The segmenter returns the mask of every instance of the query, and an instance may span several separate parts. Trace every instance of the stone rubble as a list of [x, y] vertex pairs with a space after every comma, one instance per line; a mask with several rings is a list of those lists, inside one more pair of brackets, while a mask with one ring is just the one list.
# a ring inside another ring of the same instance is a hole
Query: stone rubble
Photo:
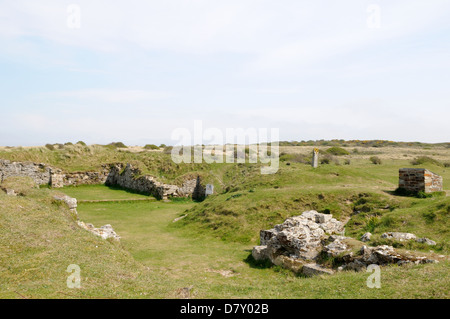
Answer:
[[116, 233], [110, 224], [105, 225], [100, 227], [101, 228], [95, 228], [92, 224], [81, 222], [83, 221], [77, 221], [78, 225], [82, 228], [87, 230], [92, 233], [106, 240], [107, 239], [111, 238], [118, 241], [120, 240], [120, 236]]
[[416, 239], [417, 242], [426, 244], [432, 246], [436, 245], [436, 242], [427, 238], [420, 238]]
[[[416, 264], [438, 262], [426, 257], [418, 257], [397, 252], [392, 246], [382, 245], [371, 247], [363, 245], [359, 252], [354, 253], [355, 245], [358, 241], [342, 235], [344, 231], [344, 224], [338, 221], [328, 214], [322, 214], [315, 211], [305, 211], [301, 215], [286, 219], [282, 224], [276, 225], [272, 229], [260, 231], [260, 245], [253, 248], [252, 253], [253, 258], [257, 261], [269, 260], [272, 264], [284, 267], [298, 273], [302, 273], [308, 276], [319, 274], [334, 274], [333, 270], [318, 264], [320, 254], [325, 254], [329, 257], [335, 258], [340, 266], [337, 270], [352, 270], [359, 271], [364, 269], [371, 264], [383, 265], [392, 264], [401, 265], [411, 263]], [[412, 240], [417, 238], [414, 234], [406, 233], [391, 232], [383, 234], [385, 238], [392, 238], [400, 240]], [[365, 233], [361, 239], [370, 240], [371, 233]], [[421, 238], [419, 242], [430, 243], [433, 242], [426, 238]], [[353, 251], [349, 245], [353, 245]]]
[[305, 262], [313, 260], [319, 255], [323, 248], [322, 241], [328, 237], [326, 234], [342, 234], [344, 230], [344, 225], [332, 217], [332, 215], [322, 214], [312, 210], [303, 212], [302, 215], [293, 217], [286, 219], [284, 223], [277, 225], [272, 229], [268, 230], [262, 230], [260, 233], [260, 241], [261, 245], [254, 247], [252, 254], [255, 260], [261, 260], [268, 259], [274, 264], [283, 266], [287, 268], [299, 271]]
[[410, 233], [394, 232], [386, 232], [381, 235], [381, 238], [393, 239], [401, 241], [410, 240], [415, 240], [417, 239], [416, 235]]

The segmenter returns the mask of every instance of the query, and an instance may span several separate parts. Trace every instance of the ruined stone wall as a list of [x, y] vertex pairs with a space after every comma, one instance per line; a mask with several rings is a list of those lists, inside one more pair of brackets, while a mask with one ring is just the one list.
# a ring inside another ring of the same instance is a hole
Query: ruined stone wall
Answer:
[[49, 185], [54, 188], [58, 188], [66, 186], [73, 186], [87, 184], [103, 184], [121, 187], [142, 193], [152, 195], [163, 200], [169, 197], [186, 197], [190, 196], [196, 191], [200, 190], [204, 192], [204, 188], [199, 186], [199, 181], [192, 179], [185, 181], [181, 187], [176, 185], [166, 184], [159, 182], [152, 176], [141, 176], [140, 170], [129, 165], [115, 164], [104, 165], [100, 171], [96, 171], [65, 173], [61, 170], [41, 163], [21, 162], [13, 162], [6, 160], [0, 160], [0, 183], [7, 177], [16, 176], [25, 176], [30, 177], [39, 185]]
[[16, 176], [21, 176], [30, 177], [39, 185], [45, 184], [49, 184], [52, 172], [52, 168], [41, 163], [40, 164], [29, 162], [12, 162], [8, 160], [0, 160], [0, 182], [9, 177]]
[[104, 184], [114, 186], [115, 185], [142, 193], [152, 195], [163, 200], [169, 197], [187, 197], [192, 195], [196, 187], [196, 180], [188, 180], [180, 187], [176, 185], [166, 184], [157, 181], [154, 177], [147, 175], [141, 177], [141, 171], [137, 168], [133, 168], [129, 163], [125, 166], [122, 164], [114, 164], [111, 168], [106, 180]]
[[422, 191], [428, 193], [430, 192], [441, 191], [443, 190], [443, 178], [440, 176], [426, 169], [418, 168], [403, 168], [399, 170], [399, 188], [405, 189], [409, 191], [416, 192]]

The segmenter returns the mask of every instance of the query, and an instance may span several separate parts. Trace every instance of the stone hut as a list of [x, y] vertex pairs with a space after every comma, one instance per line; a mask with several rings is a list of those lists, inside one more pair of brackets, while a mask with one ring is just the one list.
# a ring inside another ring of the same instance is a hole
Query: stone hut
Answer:
[[399, 170], [399, 188], [401, 188], [413, 192], [417, 192], [422, 191], [426, 193], [436, 192], [439, 191], [443, 191], [443, 178], [440, 176], [426, 169], [420, 168], [403, 168]]

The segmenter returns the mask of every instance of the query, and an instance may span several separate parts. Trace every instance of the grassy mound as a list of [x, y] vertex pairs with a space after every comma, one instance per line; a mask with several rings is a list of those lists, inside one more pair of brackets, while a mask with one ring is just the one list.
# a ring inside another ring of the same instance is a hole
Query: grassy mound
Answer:
[[[0, 298], [95, 298], [158, 297], [165, 296], [164, 279], [158, 277], [136, 262], [129, 253], [122, 249], [120, 244], [104, 240], [78, 227], [65, 206], [58, 202], [53, 201], [50, 189], [41, 189], [26, 197], [11, 197], [0, 193]], [[69, 289], [66, 283], [69, 275], [66, 271], [70, 264], [77, 264], [81, 269], [81, 289]], [[147, 287], [149, 282], [153, 282], [151, 288]]]
[[17, 194], [22, 195], [26, 195], [30, 194], [33, 190], [38, 188], [37, 184], [36, 184], [32, 178], [28, 177], [15, 176], [13, 177], [9, 177], [3, 180], [3, 181], [0, 185], [0, 189], [4, 190], [9, 189], [10, 189], [14, 190]]

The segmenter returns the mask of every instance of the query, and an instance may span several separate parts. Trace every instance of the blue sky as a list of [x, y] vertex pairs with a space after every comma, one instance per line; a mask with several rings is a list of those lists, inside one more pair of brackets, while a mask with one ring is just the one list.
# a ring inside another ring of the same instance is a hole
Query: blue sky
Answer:
[[[1, 112], [0, 145], [33, 145], [82, 140], [88, 143], [105, 143], [120, 141], [132, 145], [172, 143], [171, 134], [178, 127], [193, 129], [194, 120], [203, 120], [203, 127], [226, 128], [279, 128], [280, 140], [339, 139], [384, 139], [400, 141], [450, 142], [450, 2], [446, 0], [415, 0], [277, 1], [255, 0], [89, 1], [27, 1], [0, 1], [0, 108]], [[75, 12], [67, 9], [73, 3], [80, 9], [79, 28], [70, 28], [68, 22]], [[379, 21], [375, 26], [369, 21]]]

